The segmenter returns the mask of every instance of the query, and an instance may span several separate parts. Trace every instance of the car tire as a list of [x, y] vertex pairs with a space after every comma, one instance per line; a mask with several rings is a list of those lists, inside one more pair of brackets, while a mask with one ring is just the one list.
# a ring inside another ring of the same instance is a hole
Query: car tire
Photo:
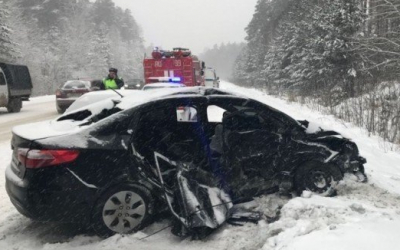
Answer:
[[101, 237], [108, 237], [118, 233], [121, 234], [127, 234], [138, 231], [148, 225], [151, 219], [154, 201], [149, 190], [143, 186], [135, 184], [123, 184], [106, 191], [99, 199], [95, 205], [93, 210], [91, 222], [92, 227], [97, 234]]
[[298, 195], [301, 195], [304, 190], [307, 190], [322, 196], [330, 197], [336, 195], [336, 190], [335, 188], [339, 180], [341, 180], [343, 177], [338, 167], [320, 162], [311, 162], [302, 166], [296, 171], [295, 178], [295, 187]]
[[20, 111], [22, 107], [22, 100], [19, 98], [12, 98], [11, 100], [10, 98], [8, 105], [7, 104], [7, 109], [9, 113], [16, 113], [20, 112]]

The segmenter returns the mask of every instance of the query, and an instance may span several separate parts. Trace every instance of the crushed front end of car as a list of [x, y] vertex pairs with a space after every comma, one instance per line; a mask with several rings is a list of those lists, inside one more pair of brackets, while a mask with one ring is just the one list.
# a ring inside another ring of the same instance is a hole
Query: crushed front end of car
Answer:
[[359, 151], [357, 146], [354, 142], [349, 139], [344, 137], [340, 134], [334, 131], [327, 131], [321, 130], [312, 134], [308, 134], [307, 137], [308, 141], [320, 143], [324, 145], [337, 152], [337, 154], [328, 161], [332, 163], [339, 167], [343, 173], [350, 173], [355, 174], [359, 182], [367, 182], [368, 179], [365, 173], [364, 165], [367, 161], [364, 157], [360, 156]]

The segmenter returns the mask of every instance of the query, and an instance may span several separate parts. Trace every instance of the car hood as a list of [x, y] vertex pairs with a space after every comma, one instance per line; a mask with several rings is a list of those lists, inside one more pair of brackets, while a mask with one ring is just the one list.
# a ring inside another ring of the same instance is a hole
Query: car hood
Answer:
[[313, 133], [306, 133], [303, 139], [304, 141], [312, 143], [319, 143], [317, 144], [323, 145], [334, 151], [338, 152], [342, 152], [345, 147], [343, 146], [348, 145], [348, 148], [351, 148], [353, 152], [351, 153], [359, 155], [358, 154], [358, 149], [355, 143], [349, 139], [343, 136], [339, 133], [335, 131], [329, 130], [320, 130]]
[[343, 136], [339, 133], [335, 131], [331, 130], [324, 130], [316, 123], [305, 121], [299, 121], [302, 125], [304, 132], [297, 138], [306, 143], [308, 142], [314, 144], [316, 143], [323, 146], [327, 147], [331, 150], [338, 152], [342, 151], [345, 145], [349, 145], [348, 148], [352, 148], [354, 154], [358, 154], [358, 149], [355, 143], [350, 140], [350, 139]]

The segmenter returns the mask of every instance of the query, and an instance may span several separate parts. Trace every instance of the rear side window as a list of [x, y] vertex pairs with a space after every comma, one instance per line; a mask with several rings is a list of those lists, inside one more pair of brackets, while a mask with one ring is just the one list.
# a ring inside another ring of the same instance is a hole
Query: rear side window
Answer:
[[191, 106], [178, 106], [177, 108], [176, 106], [177, 121], [180, 122], [198, 122], [197, 109]]
[[90, 82], [82, 81], [68, 81], [70, 82], [66, 82], [63, 87], [65, 89], [76, 89], [89, 88], [90, 86]]

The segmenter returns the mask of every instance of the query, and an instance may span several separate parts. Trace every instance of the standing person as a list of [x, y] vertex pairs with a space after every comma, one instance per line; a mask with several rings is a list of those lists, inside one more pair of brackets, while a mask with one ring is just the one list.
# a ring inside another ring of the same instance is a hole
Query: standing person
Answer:
[[103, 79], [103, 84], [101, 88], [101, 89], [105, 90], [110, 89], [119, 89], [124, 86], [124, 82], [122, 78], [118, 77], [117, 72], [118, 74], [118, 70], [115, 68], [110, 68], [109, 71], [109, 73], [107, 77]]

